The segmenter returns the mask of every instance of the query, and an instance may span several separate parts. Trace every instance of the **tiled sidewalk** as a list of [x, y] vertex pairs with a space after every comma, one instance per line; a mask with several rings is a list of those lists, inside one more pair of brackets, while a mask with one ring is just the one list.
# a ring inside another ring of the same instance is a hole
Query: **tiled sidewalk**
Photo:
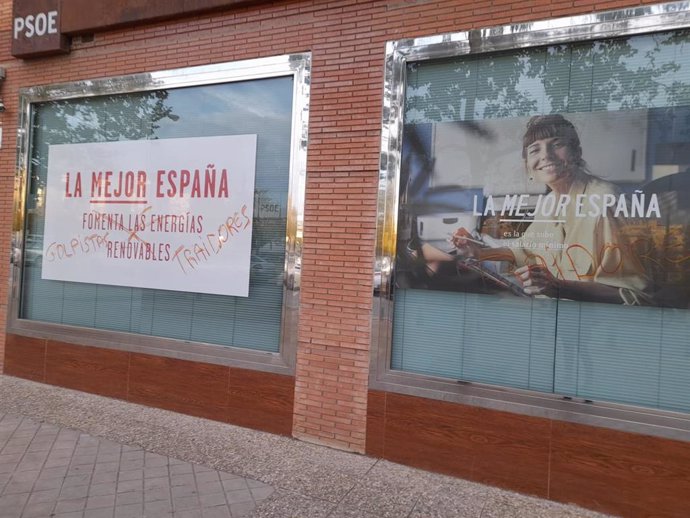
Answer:
[[40, 423], [28, 418], [0, 413], [0, 518], [154, 518], [163, 517], [186, 518], [235, 518], [246, 515], [274, 492], [273, 488], [264, 483], [145, 451], [138, 447], [122, 445], [75, 430], [45, 423]]
[[108, 398], [0, 375], [0, 518], [191, 518], [229, 517], [276, 518], [604, 518], [600, 514], [451, 477], [431, 473], [379, 459], [330, 449], [285, 437]]

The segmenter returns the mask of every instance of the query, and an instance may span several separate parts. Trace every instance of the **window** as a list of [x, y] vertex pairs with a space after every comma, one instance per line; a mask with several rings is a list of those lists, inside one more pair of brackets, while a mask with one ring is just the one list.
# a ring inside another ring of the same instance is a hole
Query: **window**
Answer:
[[[153, 338], [141, 344], [231, 358], [235, 348], [267, 353], [283, 353], [290, 338], [289, 319], [283, 318], [287, 302], [296, 296], [299, 280], [294, 268], [297, 233], [303, 200], [299, 179], [305, 167], [303, 130], [308, 99], [305, 86], [310, 57], [299, 55], [91, 82], [32, 89], [22, 92], [25, 105], [25, 194], [21, 226], [23, 253], [15, 280], [15, 329], [56, 330], [62, 334], [75, 327], [114, 332], [100, 337], [117, 345], [123, 332]], [[227, 288], [243, 277], [249, 286]], [[181, 166], [169, 166], [173, 154]]]
[[[520, 411], [571, 419], [560, 409], [599, 415], [637, 421], [626, 405], [646, 408], [651, 421], [672, 411], [690, 413], [690, 352], [686, 338], [690, 330], [690, 210], [690, 163], [684, 151], [690, 143], [690, 61], [685, 52], [690, 40], [687, 29], [632, 33], [622, 20], [613, 31], [599, 21], [642, 17], [657, 30], [667, 11], [679, 8], [674, 3], [630, 12], [602, 13], [596, 21], [574, 18], [389, 44], [387, 86], [391, 91], [391, 109], [384, 116], [384, 158], [380, 193], [383, 224], [379, 226], [379, 260], [394, 260], [394, 268], [383, 284], [377, 329], [380, 349], [374, 386], [394, 390], [392, 382], [416, 393], [477, 403]], [[509, 404], [518, 401], [542, 408], [535, 410]], [[579, 402], [563, 408], [561, 398]]]

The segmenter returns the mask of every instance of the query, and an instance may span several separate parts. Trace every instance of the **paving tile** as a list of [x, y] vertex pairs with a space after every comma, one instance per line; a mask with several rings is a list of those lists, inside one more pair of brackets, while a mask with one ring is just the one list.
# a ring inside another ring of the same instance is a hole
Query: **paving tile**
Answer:
[[50, 454], [51, 457], [71, 457], [75, 449], [76, 445], [73, 441], [69, 440], [62, 439], [58, 437], [53, 445]]
[[205, 472], [196, 472], [195, 476], [197, 484], [204, 484], [209, 483], [220, 482], [220, 478], [218, 473], [214, 471], [209, 471]]
[[146, 502], [161, 501], [171, 501], [171, 492], [169, 488], [156, 488], [154, 489], [148, 489], [144, 491], [144, 497]]
[[45, 479], [40, 477], [36, 482], [33, 487], [33, 491], [40, 491], [45, 490], [58, 489], [62, 486], [63, 482], [63, 478], [57, 477], [53, 477]]
[[73, 498], [75, 499], [63, 500], [57, 502], [55, 510], [56, 514], [71, 512], [81, 511], [85, 508], [86, 502], [86, 498]]
[[221, 480], [232, 480], [241, 478], [243, 478], [238, 475], [232, 473], [226, 472], [219, 472], [219, 477], [220, 475]]
[[99, 452], [95, 459], [95, 463], [97, 464], [113, 462], [115, 463], [119, 463], [121, 455], [119, 451], [112, 451], [108, 450], [104, 452], [99, 451]]
[[2, 453], [4, 454], [0, 454], [0, 465], [9, 465], [16, 466], [21, 461], [22, 455], [20, 454], [6, 454]]
[[[146, 514], [146, 518], [174, 518], [175, 515], [171, 512], [156, 512], [154, 513], [148, 513]], [[179, 518], [179, 515], [176, 517]]]
[[117, 493], [123, 493], [131, 491], [142, 490], [143, 488], [143, 484], [141, 480], [129, 480], [125, 481], [118, 481], [117, 486]]
[[132, 504], [139, 504], [143, 503], [144, 499], [144, 495], [143, 491], [131, 491], [133, 492], [121, 493], [116, 494], [116, 505], [118, 506]]
[[67, 476], [75, 476], [86, 475], [90, 476], [92, 473], [94, 468], [93, 464], [83, 464], [79, 465], [70, 465], [67, 472]]
[[4, 488], [9, 481], [11, 477], [11, 474], [6, 474], [0, 473], [0, 494], [2, 493]]
[[49, 502], [56, 502], [60, 493], [58, 489], [53, 489], [51, 490], [33, 491], [30, 497], [28, 502], [29, 504]]
[[133, 480], [139, 481], [143, 480], [144, 476], [142, 469], [136, 469], [134, 470], [120, 471], [118, 475], [118, 481], [122, 481]]
[[40, 470], [43, 466], [46, 460], [46, 456], [41, 453], [28, 453], [24, 455], [21, 461], [18, 465], [16, 471], [27, 471]]
[[26, 450], [26, 446], [9, 445], [9, 444], [4, 446], [0, 452], [3, 455], [20, 455], [20, 456], [24, 454]]
[[110, 508], [88, 509], [84, 512], [83, 518], [113, 518], [114, 512], [114, 508], [110, 506]]
[[180, 464], [174, 464], [170, 466], [170, 474], [172, 475], [193, 474], [193, 465], [186, 463]]
[[172, 497], [175, 499], [180, 498], [196, 495], [198, 495], [198, 491], [195, 484], [188, 484], [190, 485], [179, 486], [175, 486], [171, 488]]
[[116, 493], [117, 486], [115, 482], [95, 483], [93, 481], [89, 488], [89, 496], [115, 495]]
[[68, 500], [80, 498], [84, 498], [88, 495], [89, 491], [89, 486], [84, 485], [82, 486], [63, 486], [60, 492], [58, 500]]
[[213, 482], [209, 483], [199, 484], [198, 491], [200, 495], [208, 494], [212, 494], [224, 492], [224, 488], [220, 482]]
[[17, 482], [10, 480], [5, 486], [3, 490], [3, 494], [30, 493], [34, 485], [34, 482]]
[[[229, 507], [225, 505], [221, 506], [206, 508], [202, 508], [202, 514], [203, 518], [233, 518]], [[237, 510], [238, 514], [242, 514], [241, 513], [238, 507]], [[247, 512], [253, 510], [248, 508]]]
[[67, 472], [67, 466], [63, 466], [59, 467], [44, 467], [40, 472], [40, 478], [45, 479], [58, 477], [59, 478], [64, 478]]
[[228, 504], [224, 493], [216, 493], [214, 494], [199, 495], [199, 499], [202, 508], [218, 506]]
[[26, 452], [33, 453], [38, 453], [47, 452], [51, 449], [53, 441], [47, 440], [42, 441], [32, 441], [28, 447]]
[[119, 461], [111, 461], [109, 462], [97, 462], [94, 466], [94, 473], [117, 472], [120, 467]]
[[193, 473], [183, 474], [177, 474], [171, 473], [170, 479], [173, 487], [175, 486], [179, 486], [192, 485], [196, 484], [195, 478]]
[[145, 454], [145, 467], [150, 468], [165, 466], [168, 467], [168, 458], [162, 455], [158, 454], [147, 452]]
[[94, 473], [91, 478], [91, 483], [94, 484], [111, 483], [116, 484], [117, 478], [117, 471], [111, 471], [113, 472]]
[[241, 490], [230, 491], [225, 494], [228, 503], [230, 504], [250, 502], [254, 502], [254, 500], [249, 489], [239, 489]]
[[116, 498], [115, 494], [106, 494], [108, 495], [88, 496], [86, 503], [86, 509], [111, 508], [115, 506]]
[[95, 464], [96, 460], [96, 454], [91, 454], [89, 455], [83, 455], [73, 456], [71, 464], [72, 466], [85, 465], [90, 465]]
[[168, 477], [169, 473], [167, 465], [163, 466], [155, 467], [145, 467], [143, 471], [144, 478], [147, 479], [162, 477]]
[[158, 500], [156, 501], [148, 501], [144, 503], [144, 510], [147, 518], [149, 514], [158, 513], [172, 513], [173, 509], [172, 503], [168, 500]]
[[48, 458], [43, 465], [42, 470], [53, 469], [57, 469], [61, 470], [65, 473], [69, 470], [70, 458], [66, 457], [64, 458]]
[[58, 513], [51, 516], [51, 518], [82, 518], [84, 513], [80, 512], [67, 512], [65, 513]]
[[142, 459], [138, 460], [132, 460], [124, 461], [126, 460], [121, 460], [120, 465], [120, 469], [126, 470], [139, 469], [143, 468], [144, 466], [144, 461], [145, 460]]
[[166, 477], [160, 477], [148, 479], [144, 480], [144, 489], [146, 490], [162, 488], [171, 488], [171, 481], [169, 477], [165, 476]]
[[73, 441], [58, 438], [55, 442], [51, 451], [50, 454], [51, 457], [70, 457], [73, 455], [76, 445]]
[[173, 507], [175, 511], [196, 510], [201, 508], [200, 502], [198, 496], [194, 495], [195, 496], [186, 496], [178, 498], [173, 498]]
[[67, 487], [88, 485], [90, 481], [91, 477], [89, 474], [70, 475], [68, 474], [63, 480], [62, 487]]
[[27, 501], [30, 495], [27, 492], [22, 494], [18, 494], [4, 495], [0, 496], [0, 509], [9, 516], [19, 516]]
[[21, 518], [43, 518], [50, 517], [55, 506], [54, 500], [49, 502], [28, 503], [24, 509]]
[[141, 518], [143, 513], [143, 508], [142, 504], [127, 504], [129, 505], [116, 506], [114, 509], [114, 518]]
[[226, 491], [231, 491], [243, 489], [248, 489], [247, 483], [244, 478], [239, 477], [234, 479], [224, 480], [221, 482]]

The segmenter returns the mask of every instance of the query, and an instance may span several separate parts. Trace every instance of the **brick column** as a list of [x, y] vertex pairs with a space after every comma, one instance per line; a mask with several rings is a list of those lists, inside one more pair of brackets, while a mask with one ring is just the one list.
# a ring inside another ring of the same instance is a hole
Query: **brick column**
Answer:
[[381, 116], [381, 88], [383, 76], [384, 36], [358, 27], [358, 23], [385, 14], [385, 6], [378, 2], [345, 5], [336, 12], [323, 11], [315, 13], [314, 28], [309, 140], [299, 336], [297, 358], [293, 435], [301, 439], [355, 452], [364, 452], [365, 447], [372, 294]]
[[[364, 452], [365, 446], [373, 267], [375, 195], [371, 171], [337, 171], [313, 172], [308, 188], [304, 248], [300, 322], [297, 358], [293, 435], [301, 439], [351, 451]], [[374, 194], [363, 194], [373, 190]]]

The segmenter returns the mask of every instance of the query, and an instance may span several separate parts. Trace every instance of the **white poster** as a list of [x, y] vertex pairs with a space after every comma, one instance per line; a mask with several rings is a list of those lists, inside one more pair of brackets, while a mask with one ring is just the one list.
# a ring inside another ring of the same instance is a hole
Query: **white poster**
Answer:
[[50, 146], [48, 167], [42, 278], [67, 281], [248, 297], [257, 135], [226, 136], [56, 145]]

